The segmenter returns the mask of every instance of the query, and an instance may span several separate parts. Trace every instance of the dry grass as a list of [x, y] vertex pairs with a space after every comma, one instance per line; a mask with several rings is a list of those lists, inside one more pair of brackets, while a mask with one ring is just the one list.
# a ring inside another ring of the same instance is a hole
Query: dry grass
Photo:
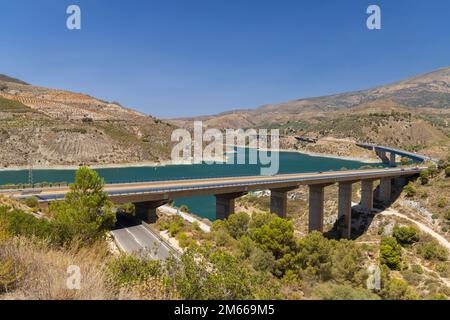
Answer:
[[[107, 259], [103, 259], [107, 253], [103, 245], [98, 245], [88, 248], [82, 248], [78, 250], [68, 249], [57, 250], [36, 239], [29, 239], [21, 237], [15, 237], [1, 243], [0, 248], [0, 260], [13, 259], [16, 274], [20, 275], [13, 291], [5, 293], [2, 299], [106, 299], [111, 298], [106, 283], [103, 270]], [[67, 270], [70, 265], [79, 266], [81, 273], [81, 290], [69, 290], [66, 284], [68, 276]]]

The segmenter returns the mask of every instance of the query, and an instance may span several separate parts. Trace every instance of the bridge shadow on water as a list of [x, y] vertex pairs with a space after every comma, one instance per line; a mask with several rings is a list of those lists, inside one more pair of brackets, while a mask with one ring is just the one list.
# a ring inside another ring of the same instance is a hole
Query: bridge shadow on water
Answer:
[[[379, 185], [374, 191], [374, 209], [370, 212], [364, 211], [362, 207], [358, 203], [358, 205], [352, 207], [352, 221], [351, 240], [356, 240], [365, 233], [366, 233], [375, 217], [378, 214], [389, 208], [393, 203], [395, 203], [400, 196], [405, 185], [400, 186], [396, 185], [392, 185], [392, 191], [390, 201], [386, 203], [382, 203], [381, 201], [377, 200], [379, 192]], [[332, 228], [328, 231], [324, 233], [324, 236], [329, 239], [341, 239], [343, 233], [345, 229], [344, 221], [344, 217], [339, 218], [341, 219], [336, 220]]]

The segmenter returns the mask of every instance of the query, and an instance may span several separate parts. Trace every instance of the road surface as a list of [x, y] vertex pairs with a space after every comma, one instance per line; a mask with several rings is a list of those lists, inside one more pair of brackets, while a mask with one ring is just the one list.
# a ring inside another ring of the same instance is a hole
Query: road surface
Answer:
[[172, 255], [170, 247], [159, 239], [153, 232], [143, 225], [137, 222], [130, 220], [118, 215], [117, 229], [111, 231], [112, 234], [119, 248], [123, 251], [129, 254], [135, 253], [144, 255], [153, 259], [164, 260]]

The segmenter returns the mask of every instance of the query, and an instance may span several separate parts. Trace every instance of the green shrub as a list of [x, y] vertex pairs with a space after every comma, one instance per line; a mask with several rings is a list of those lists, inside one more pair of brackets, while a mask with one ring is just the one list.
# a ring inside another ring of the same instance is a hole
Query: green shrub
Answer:
[[383, 288], [381, 292], [384, 299], [389, 300], [416, 300], [419, 298], [418, 296], [411, 287], [409, 287], [407, 282], [401, 279], [393, 278], [383, 282]]
[[145, 281], [147, 278], [161, 276], [161, 265], [159, 260], [151, 260], [142, 258], [138, 258], [133, 256], [127, 255], [123, 255], [109, 263], [107, 269], [112, 281], [114, 285], [122, 285], [132, 283]]
[[446, 198], [440, 198], [438, 201], [437, 207], [438, 206], [439, 208], [443, 208], [447, 206], [448, 202]]
[[248, 214], [244, 212], [239, 212], [241, 213], [236, 213], [229, 216], [226, 220], [226, 228], [230, 234], [233, 238], [237, 239], [246, 234], [248, 227], [250, 219], [249, 215]]
[[61, 244], [62, 241], [61, 236], [57, 227], [49, 221], [45, 219], [39, 219], [32, 215], [19, 210], [13, 210], [9, 207], [3, 205], [0, 209], [0, 220], [7, 221], [8, 231], [13, 235], [21, 235], [29, 237], [37, 237], [41, 239], [47, 239], [56, 244]]
[[446, 177], [450, 177], [450, 166], [449, 166], [445, 168], [445, 173]]
[[397, 242], [403, 246], [407, 246], [419, 241], [419, 234], [417, 228], [413, 226], [403, 226], [401, 227], [397, 225], [395, 225], [393, 231], [393, 236], [397, 241]]
[[33, 208], [38, 208], [39, 206], [39, 202], [37, 198], [35, 197], [29, 197], [24, 200], [24, 202], [28, 207]]
[[189, 247], [191, 245], [195, 243], [195, 240], [194, 240], [187, 235], [186, 233], [182, 232], [181, 232], [177, 234], [176, 238], [178, 241], [180, 247], [183, 248]]
[[117, 207], [118, 211], [124, 214], [132, 216], [135, 216], [136, 211], [135, 206], [133, 203], [127, 203], [120, 205]]
[[317, 299], [324, 300], [380, 300], [379, 296], [366, 289], [362, 288], [354, 288], [348, 285], [342, 285], [330, 283], [324, 283], [316, 286], [313, 291], [313, 297]]
[[413, 183], [411, 182], [409, 182], [404, 188], [405, 193], [406, 197], [411, 198], [415, 196], [417, 192], [415, 187]]
[[177, 217], [171, 221], [169, 225], [169, 233], [171, 237], [174, 237], [180, 231], [184, 224], [183, 220], [181, 218]]
[[420, 180], [422, 185], [424, 185], [428, 184], [430, 175], [430, 173], [429, 169], [427, 169], [423, 170], [420, 174]]
[[421, 243], [417, 248], [417, 253], [425, 259], [428, 260], [432, 260], [447, 261], [448, 257], [448, 253], [446, 249], [436, 242], [434, 241], [430, 241], [425, 243]]
[[397, 242], [396, 238], [392, 237], [386, 237], [381, 240], [380, 249], [380, 261], [382, 265], [386, 265], [388, 267], [392, 270], [399, 270], [401, 265], [401, 247]]

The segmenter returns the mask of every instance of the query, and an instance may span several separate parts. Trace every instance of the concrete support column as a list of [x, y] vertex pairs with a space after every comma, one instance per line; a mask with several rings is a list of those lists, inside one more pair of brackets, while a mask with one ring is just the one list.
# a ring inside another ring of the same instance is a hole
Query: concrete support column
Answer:
[[287, 214], [287, 193], [297, 188], [298, 187], [291, 187], [293, 188], [272, 189], [270, 190], [271, 194], [270, 203], [270, 212], [273, 213], [277, 214], [278, 216], [282, 218], [286, 218]]
[[324, 189], [325, 185], [310, 185], [309, 188], [309, 232], [316, 231], [323, 232], [323, 227], [324, 205]]
[[396, 154], [393, 152], [390, 153], [389, 163], [390, 167], [395, 167], [397, 166], [396, 161]]
[[374, 200], [373, 193], [373, 187], [374, 181], [372, 180], [362, 180], [361, 185], [361, 203], [360, 203], [363, 209], [368, 213], [372, 212]]
[[406, 184], [406, 177], [402, 176], [394, 178], [394, 184], [398, 187], [404, 187]]
[[383, 178], [380, 180], [380, 184], [379, 195], [380, 199], [379, 200], [384, 203], [389, 203], [391, 196], [392, 189], [391, 182], [392, 179], [390, 178]]
[[390, 162], [387, 156], [386, 157], [386, 152], [382, 150], [379, 150], [375, 149], [375, 151], [377, 155], [382, 161], [385, 164], [389, 164]]
[[221, 194], [215, 195], [216, 199], [216, 219], [221, 220], [227, 219], [229, 215], [234, 214], [235, 210], [235, 199], [245, 194], [241, 192], [239, 193]]
[[162, 200], [160, 201], [150, 201], [134, 203], [135, 207], [136, 217], [148, 223], [155, 223], [157, 220], [157, 216], [156, 209], [159, 207], [168, 203], [168, 200]]
[[344, 228], [342, 236], [349, 239], [351, 236], [351, 214], [352, 186], [352, 182], [339, 182], [338, 200], [339, 198], [338, 207], [338, 218], [344, 217]]

